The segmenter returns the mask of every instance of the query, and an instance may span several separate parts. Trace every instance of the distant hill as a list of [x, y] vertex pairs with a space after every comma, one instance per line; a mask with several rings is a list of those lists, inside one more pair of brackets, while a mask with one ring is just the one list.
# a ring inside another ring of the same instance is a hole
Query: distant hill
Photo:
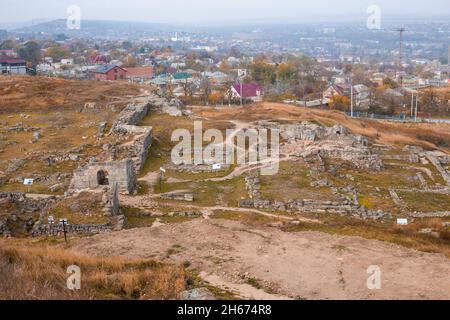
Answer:
[[11, 31], [11, 32], [19, 34], [30, 34], [53, 35], [62, 33], [71, 36], [91, 36], [95, 37], [98, 36], [102, 37], [115, 36], [119, 34], [138, 34], [148, 32], [168, 31], [175, 30], [175, 27], [167, 25], [153, 23], [137, 22], [90, 20], [81, 20], [81, 28], [78, 30], [72, 30], [67, 28], [67, 19], [58, 19], [50, 21], [18, 28]]

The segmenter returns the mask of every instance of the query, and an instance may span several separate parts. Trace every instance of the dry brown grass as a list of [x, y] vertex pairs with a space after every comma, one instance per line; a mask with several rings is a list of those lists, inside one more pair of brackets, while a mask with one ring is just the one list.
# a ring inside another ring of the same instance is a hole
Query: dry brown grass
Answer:
[[[66, 249], [54, 247], [18, 244], [10, 242], [3, 242], [0, 247], [0, 299], [23, 300], [104, 299], [177, 299], [182, 291], [185, 290], [186, 274], [182, 267], [167, 265], [148, 260], [138, 260], [130, 261], [120, 258], [97, 258], [80, 255]], [[77, 291], [68, 290], [66, 285], [69, 274], [65, 274], [69, 265], [78, 265], [81, 269], [81, 290]]]
[[[68, 187], [69, 179], [56, 180], [55, 174], [62, 173], [70, 173], [83, 162], [93, 156], [97, 156], [101, 151], [97, 137], [99, 123], [105, 121], [110, 125], [116, 118], [120, 110], [139, 95], [144, 87], [121, 82], [76, 81], [53, 78], [21, 76], [0, 76], [0, 176], [6, 181], [20, 177], [45, 177], [30, 188], [24, 188], [21, 181], [4, 183], [0, 188], [3, 191], [18, 191], [51, 194], [51, 186], [62, 183], [65, 185], [54, 193], [61, 194]], [[68, 161], [60, 162], [50, 166], [44, 158], [48, 155], [70, 153], [74, 151], [82, 157], [80, 162]], [[38, 130], [42, 136], [36, 143], [29, 143], [34, 139], [32, 130], [25, 132], [10, 131], [9, 127], [21, 126]], [[5, 176], [4, 174], [13, 159], [22, 159], [26, 162], [15, 172]], [[100, 144], [115, 143], [115, 137], [104, 137]], [[83, 109], [87, 102], [95, 104], [95, 108]]]
[[[448, 231], [442, 227], [441, 219], [435, 219], [419, 220], [411, 225], [404, 227], [391, 224], [384, 224], [347, 217], [339, 217], [333, 216], [323, 217], [317, 216], [313, 218], [320, 218], [323, 223], [319, 224], [315, 224], [303, 222], [298, 225], [291, 225], [282, 229], [285, 231], [292, 232], [313, 231], [350, 236], [356, 236], [368, 239], [374, 239], [386, 242], [394, 243], [402, 246], [424, 252], [437, 253], [450, 257], [450, 249]], [[439, 227], [440, 234], [438, 238], [427, 234], [422, 234], [418, 231], [423, 228], [432, 228]]]
[[254, 121], [268, 119], [285, 122], [315, 121], [327, 126], [331, 126], [337, 124], [341, 124], [349, 129], [354, 133], [369, 137], [373, 142], [386, 144], [401, 147], [408, 144], [419, 145], [429, 149], [443, 149], [450, 150], [448, 143], [450, 140], [450, 125], [446, 124], [412, 123], [399, 123], [384, 121], [378, 121], [366, 119], [351, 119], [342, 112], [331, 110], [327, 110], [311, 109], [300, 107], [276, 103], [269, 103], [265, 102], [241, 108], [223, 108], [219, 109], [201, 108], [195, 108], [195, 113], [200, 116], [213, 120], [228, 120], [232, 119], [244, 121]]
[[15, 112], [55, 110], [62, 111], [62, 106], [64, 110], [77, 109], [81, 107], [87, 102], [95, 102], [101, 104], [112, 102], [112, 97], [120, 97], [132, 95], [138, 95], [140, 86], [121, 82], [76, 81], [54, 78], [22, 76], [18, 77], [0, 76], [0, 112]]

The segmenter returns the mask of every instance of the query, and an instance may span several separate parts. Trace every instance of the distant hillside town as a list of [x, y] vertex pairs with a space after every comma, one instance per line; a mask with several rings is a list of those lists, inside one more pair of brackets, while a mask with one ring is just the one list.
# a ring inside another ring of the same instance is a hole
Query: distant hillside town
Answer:
[[448, 42], [450, 30], [449, 23], [437, 23], [432, 26], [416, 23], [398, 29], [394, 26], [379, 30], [368, 30], [365, 26], [340, 24], [334, 27], [312, 25], [290, 26], [287, 34], [277, 26], [245, 27], [233, 32], [225, 28], [221, 31], [197, 30], [179, 32], [173, 27], [165, 27], [148, 24], [137, 25], [133, 33], [126, 24], [88, 21], [81, 30], [66, 30], [62, 19], [30, 27], [0, 32], [0, 73], [9, 75], [26, 74], [73, 79], [94, 79], [100, 81], [124, 81], [156, 86], [167, 98], [178, 98], [187, 104], [210, 105], [223, 105], [244, 104], [261, 101], [281, 102], [315, 108], [330, 108], [354, 113], [396, 116], [401, 118], [445, 114], [450, 111], [448, 90], [441, 91], [450, 85], [449, 47]]

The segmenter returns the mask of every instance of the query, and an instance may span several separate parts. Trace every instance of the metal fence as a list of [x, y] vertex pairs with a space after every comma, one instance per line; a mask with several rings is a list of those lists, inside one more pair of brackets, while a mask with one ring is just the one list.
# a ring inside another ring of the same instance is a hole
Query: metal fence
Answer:
[[[445, 119], [423, 118], [419, 118], [409, 117], [404, 114], [396, 115], [386, 115], [376, 114], [364, 112], [354, 112], [352, 117], [361, 118], [365, 118], [377, 120], [395, 121], [408, 122], [417, 122], [440, 123], [445, 123], [450, 124], [450, 119]], [[351, 112], [347, 112], [347, 116], [351, 116]]]

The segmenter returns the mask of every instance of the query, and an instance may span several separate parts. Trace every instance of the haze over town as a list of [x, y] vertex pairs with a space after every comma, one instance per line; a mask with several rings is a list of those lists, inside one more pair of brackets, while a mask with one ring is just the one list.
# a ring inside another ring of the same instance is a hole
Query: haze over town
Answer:
[[[51, 0], [38, 0], [34, 1], [20, 0], [3, 0], [0, 15], [0, 23], [23, 22], [38, 19], [56, 19], [65, 17], [68, 5], [76, 5], [82, 8], [83, 19], [151, 22], [172, 24], [189, 23], [197, 23], [210, 24], [240, 22], [293, 23], [299, 23], [320, 19], [365, 19], [367, 6], [377, 5], [381, 8], [384, 15], [389, 16], [393, 15], [406, 17], [443, 16], [450, 15], [450, 9], [446, 0], [432, 0], [428, 1], [412, 0], [400, 0], [396, 1], [384, 0], [375, 1], [369, 0], [340, 0], [338, 5], [330, 5], [328, 0], [307, 1], [303, 0], [217, 0], [213, 1], [195, 0], [170, 0], [166, 1], [146, 0], [132, 0], [124, 2], [119, 0], [101, 0], [97, 1], [83, 0], [74, 1], [70, 0], [55, 1]], [[14, 15], [9, 14], [14, 11]]]
[[[278, 0], [54, 1], [2, 0], [0, 15], [0, 299], [240, 300], [291, 300], [450, 299], [450, 5], [448, 0], [312, 1]], [[270, 303], [255, 311], [270, 314]]]

